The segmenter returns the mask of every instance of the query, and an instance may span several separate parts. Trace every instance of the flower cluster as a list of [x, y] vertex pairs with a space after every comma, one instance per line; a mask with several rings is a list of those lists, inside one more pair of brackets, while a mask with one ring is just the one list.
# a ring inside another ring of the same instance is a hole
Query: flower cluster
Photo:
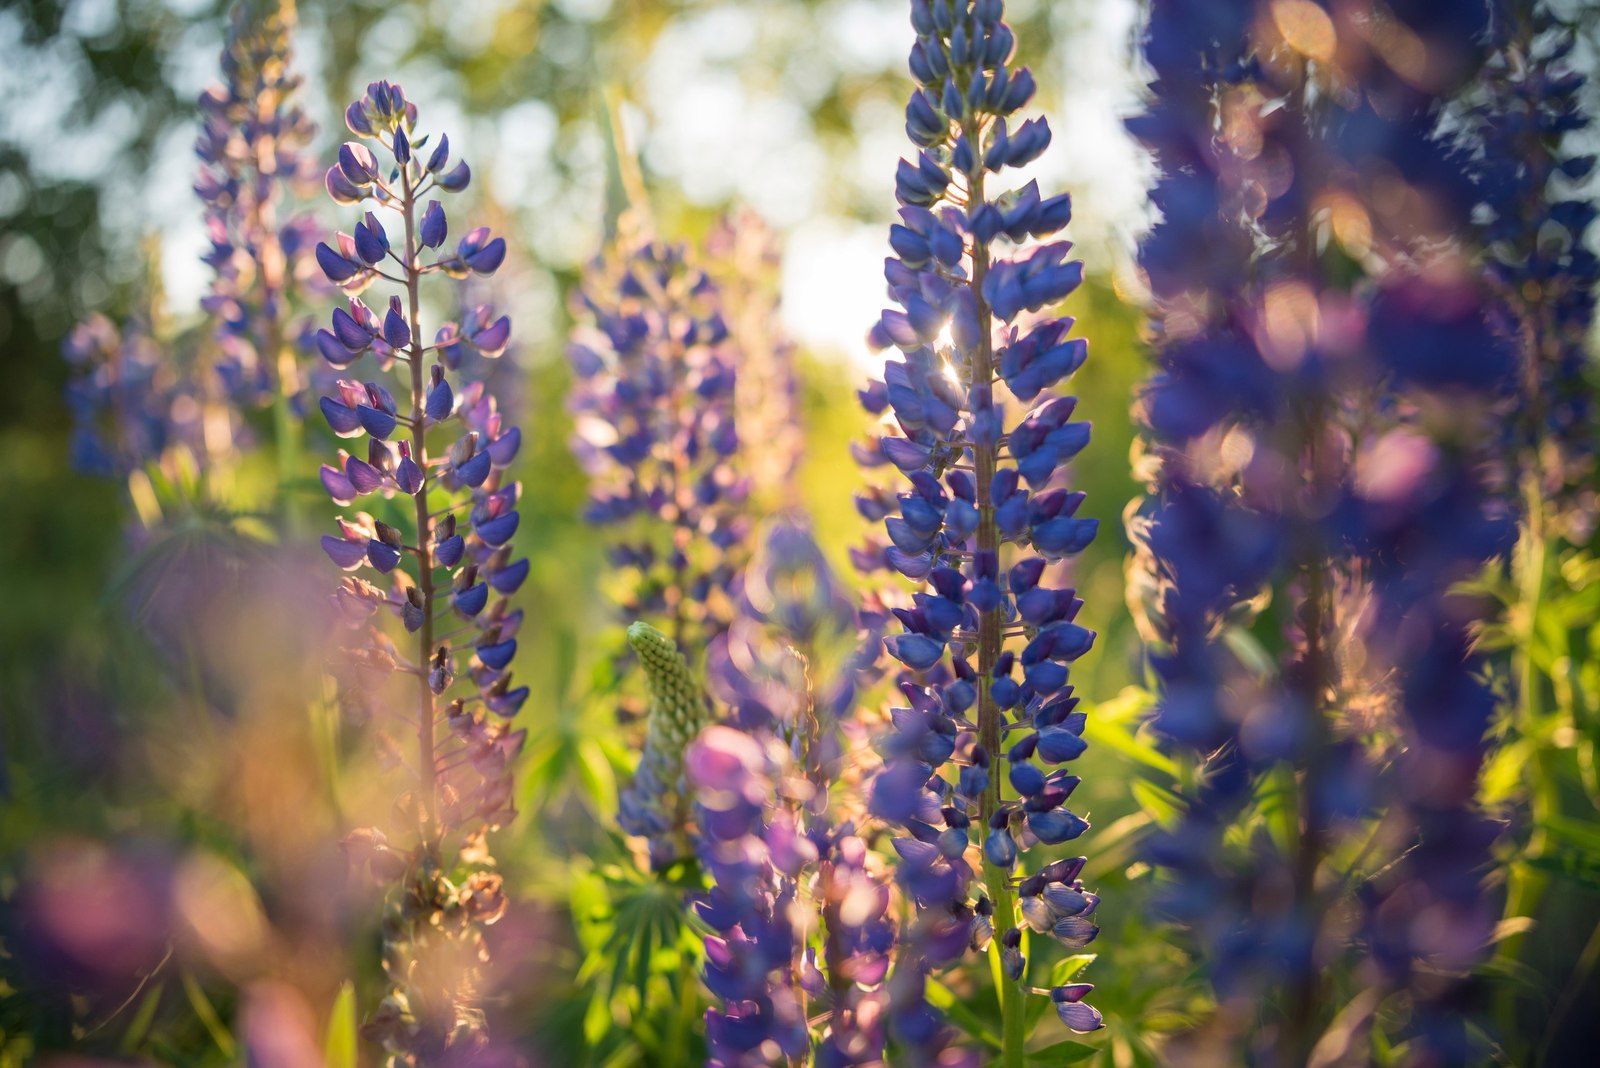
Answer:
[[874, 1063], [882, 1057], [881, 984], [894, 938], [886, 885], [868, 869], [868, 849], [847, 818], [849, 794], [865, 777], [848, 747], [863, 742], [859, 725], [849, 719], [861, 657], [851, 614], [809, 533], [795, 520], [771, 524], [754, 559], [736, 584], [742, 607], [732, 629], [719, 637], [707, 655], [715, 690], [730, 699], [729, 725], [711, 725], [712, 705], [681, 653], [666, 635], [641, 621], [630, 626], [629, 639], [649, 677], [652, 694], [649, 731], [639, 772], [622, 797], [621, 821], [627, 832], [647, 837], [656, 868], [684, 858], [688, 842], [715, 886], [696, 906], [715, 933], [706, 940], [706, 984], [725, 1004], [706, 1019], [713, 1064], [765, 1064], [780, 1056], [799, 1056], [814, 1045], [808, 1018], [825, 1006], [827, 1023], [815, 1040], [824, 1064]]
[[[712, 694], [732, 710], [734, 722], [745, 729], [793, 732], [809, 716], [817, 713], [842, 726], [851, 722], [861, 673], [871, 668], [877, 652], [877, 640], [860, 634], [858, 627], [871, 627], [871, 620], [858, 620], [847, 589], [839, 582], [815, 541], [809, 523], [797, 513], [787, 513], [766, 522], [757, 534], [751, 559], [737, 579], [734, 590], [737, 611], [727, 631], [712, 641], [707, 652], [707, 670]], [[818, 711], [805, 706], [809, 693], [820, 686]]]
[[691, 263], [684, 247], [637, 239], [598, 258], [589, 268], [576, 298], [578, 320], [568, 352], [578, 380], [569, 401], [576, 425], [573, 448], [592, 485], [586, 519], [616, 532], [609, 554], [614, 566], [638, 577], [620, 601], [626, 617], [658, 620], [680, 648], [696, 648], [725, 628], [732, 611], [726, 594], [740, 567], [748, 526], [743, 507], [750, 483], [732, 461], [740, 449], [735, 419], [737, 362], [717, 285], [707, 273]]
[[[285, 197], [303, 190], [314, 166], [305, 149], [315, 129], [294, 101], [300, 81], [290, 70], [289, 40], [294, 24], [294, 7], [288, 2], [240, 3], [232, 11], [222, 57], [222, 81], [200, 96], [199, 170], [194, 189], [202, 204], [209, 246], [202, 261], [216, 273], [202, 305], [213, 336], [202, 344], [147, 321], [131, 320], [120, 330], [98, 314], [79, 324], [63, 343], [63, 355], [78, 370], [67, 394], [75, 425], [73, 455], [75, 467], [94, 473], [122, 477], [177, 445], [200, 461], [201, 478], [215, 483], [250, 433], [237, 406], [281, 397], [284, 413], [298, 378], [287, 323], [291, 290], [308, 261], [314, 230], [309, 216], [280, 221], [278, 215]], [[282, 419], [274, 432], [282, 441], [293, 429]]]
[[[369, 714], [374, 708], [415, 729], [415, 778], [402, 799], [403, 834], [359, 831], [347, 843], [354, 857], [395, 888], [385, 923], [385, 964], [394, 989], [368, 1024], [368, 1032], [386, 1044], [399, 1064], [431, 1063], [472, 1054], [486, 1039], [481, 1007], [482, 928], [499, 918], [506, 904], [484, 844], [484, 833], [513, 817], [510, 770], [527, 734], [508, 725], [529, 695], [510, 675], [523, 613], [504, 599], [526, 580], [528, 561], [512, 557], [520, 485], [506, 475], [521, 441], [481, 382], [451, 386], [445, 350], [463, 343], [492, 358], [508, 344], [510, 319], [485, 312], [464, 324], [444, 322], [428, 345], [420, 316], [421, 282], [428, 275], [491, 275], [505, 259], [506, 243], [482, 228], [469, 231], [448, 251], [449, 223], [442, 204], [428, 193], [460, 191], [470, 179], [466, 163], [452, 165], [448, 138], [419, 135], [416, 110], [397, 85], [378, 81], [346, 111], [347, 126], [360, 140], [345, 142], [326, 178], [327, 190], [341, 204], [372, 203], [352, 232], [316, 246], [317, 259], [327, 277], [351, 296], [316, 339], [324, 360], [342, 372], [366, 361], [370, 378], [342, 379], [320, 407], [335, 435], [366, 441], [366, 451], [322, 466], [321, 479], [336, 504], [372, 501], [365, 511], [344, 516], [322, 547], [349, 573], [335, 597], [355, 638], [336, 664], [346, 704]], [[356, 295], [382, 281], [399, 290], [375, 310]], [[380, 620], [395, 619], [412, 644], [403, 651]], [[386, 590], [355, 573], [366, 569], [388, 584]], [[460, 625], [448, 635], [440, 627], [453, 617]], [[393, 243], [384, 218], [399, 226]]]
[[[890, 429], [861, 454], [897, 469], [906, 478], [899, 490], [879, 489], [858, 500], [864, 515], [883, 522], [889, 541], [880, 558], [891, 569], [925, 584], [910, 606], [894, 609], [903, 631], [885, 640], [889, 653], [904, 665], [903, 694], [872, 796], [873, 813], [903, 826], [910, 836], [896, 839], [902, 884], [938, 930], [912, 958], [932, 968], [988, 944], [992, 924], [1005, 965], [1006, 1064], [1020, 1058], [1022, 939], [1011, 881], [1022, 851], [1078, 838], [1089, 824], [1065, 805], [1080, 780], [1062, 766], [1083, 754], [1084, 715], [1068, 681], [1068, 665], [1089, 649], [1095, 635], [1075, 622], [1081, 603], [1053, 566], [1088, 546], [1098, 521], [1077, 515], [1085, 496], [1062, 485], [1062, 470], [1089, 441], [1089, 424], [1073, 420], [1075, 400], [1051, 393], [1086, 357], [1086, 342], [1068, 337], [1072, 321], [1040, 314], [1076, 289], [1083, 274], [1066, 241], [1051, 241], [1071, 217], [1067, 195], [1043, 197], [1034, 181], [1000, 194], [991, 177], [1035, 161], [1051, 141], [1044, 118], [1017, 119], [1036, 89], [1030, 70], [1010, 65], [1015, 42], [999, 1], [914, 0], [910, 68], [918, 83], [907, 109], [907, 132], [919, 151], [896, 172], [901, 221], [891, 228], [886, 277], [897, 308], [884, 312], [872, 340], [898, 350], [864, 398]], [[929, 1034], [927, 1007], [914, 995], [894, 1012], [907, 1036]], [[972, 900], [969, 835], [982, 842], [984, 893]], [[1089, 1019], [1076, 1009], [1062, 1016], [1074, 1025]]]
[[804, 522], [789, 515], [767, 524], [753, 559], [734, 584], [740, 608], [731, 628], [714, 640], [706, 655], [717, 710], [670, 638], [642, 621], [631, 625], [628, 637], [649, 677], [652, 695], [648, 737], [638, 774], [621, 799], [623, 829], [647, 837], [656, 868], [693, 856], [713, 886], [690, 900], [712, 932], [705, 940], [705, 981], [722, 1006], [706, 1016], [710, 1064], [762, 1065], [815, 1052], [818, 1064], [879, 1064], [884, 1048], [885, 981], [896, 934], [882, 864], [856, 830], [860, 800], [871, 773], [866, 726], [856, 716], [855, 696], [861, 675], [871, 669], [876, 636], [860, 634], [858, 623]]
[[[1144, 52], [1157, 75], [1152, 106], [1131, 125], [1163, 170], [1153, 198], [1164, 215], [1140, 249], [1155, 304], [1159, 367], [1140, 396], [1151, 496], [1129, 525], [1137, 547], [1129, 599], [1141, 617], [1159, 693], [1154, 728], [1198, 764], [1178, 821], [1155, 841], [1151, 857], [1167, 870], [1166, 909], [1196, 932], [1220, 1000], [1216, 1040], [1273, 1045], [1303, 1059], [1326, 1026], [1321, 974], [1360, 947], [1330, 925], [1342, 888], [1369, 878], [1361, 899], [1373, 924], [1364, 941], [1395, 993], [1405, 993], [1420, 964], [1449, 971], [1467, 964], [1488, 939], [1480, 875], [1490, 837], [1471, 801], [1491, 704], [1469, 636], [1475, 606], [1451, 588], [1507, 549], [1508, 520], [1484, 481], [1481, 446], [1510, 377], [1506, 349], [1488, 329], [1488, 301], [1460, 244], [1476, 200], [1470, 173], [1438, 129], [1440, 104], [1475, 67], [1484, 14], [1465, 5], [1413, 4], [1405, 14], [1433, 74], [1421, 79], [1416, 58], [1373, 47], [1355, 16], [1307, 1], [1283, 19], [1250, 9], [1156, 3]], [[1252, 819], [1258, 789], [1275, 770], [1294, 787], [1294, 835], [1230, 848], [1230, 829]], [[1251, 655], [1246, 629], [1270, 600], [1287, 650], [1274, 664]], [[1458, 1040], [1435, 1029], [1430, 1001], [1447, 983], [1413, 989], [1418, 1048], [1453, 1051]], [[1326, 871], [1359, 828], [1393, 850], [1354, 870]], [[1282, 1030], [1241, 1036], [1223, 1031], [1258, 1016], [1251, 1001], [1282, 997]], [[1451, 915], [1449, 936], [1430, 942], [1428, 915]]]
[[202, 306], [214, 321], [218, 350], [216, 369], [229, 396], [247, 405], [294, 394], [299, 389], [288, 323], [291, 291], [308, 272], [317, 226], [308, 214], [280, 220], [286, 197], [307, 193], [316, 179], [316, 164], [307, 147], [316, 129], [294, 100], [301, 81], [290, 69], [290, 39], [296, 19], [293, 4], [281, 0], [240, 4], [232, 10], [222, 61], [223, 80], [200, 96], [201, 126], [194, 151], [202, 163], [194, 189], [205, 206], [204, 219], [210, 247], [204, 259], [216, 274]]
[[1596, 419], [1585, 377], [1600, 263], [1586, 240], [1597, 213], [1593, 198], [1581, 188], [1594, 172], [1594, 156], [1574, 154], [1568, 139], [1591, 126], [1579, 100], [1587, 79], [1570, 57], [1576, 44], [1575, 30], [1538, 1], [1508, 0], [1498, 6], [1501, 41], [1489, 68], [1487, 97], [1476, 107], [1468, 146], [1479, 154], [1475, 167], [1490, 215], [1481, 230], [1491, 255], [1490, 274], [1510, 316], [1503, 328], [1518, 347], [1522, 369], [1518, 419], [1512, 421], [1519, 472], [1532, 479], [1530, 508], [1545, 508], [1540, 499], [1558, 503], [1559, 518], [1575, 540], [1582, 540], [1593, 526], [1596, 507], [1593, 484]]
[[803, 1055], [813, 1047], [807, 1018], [818, 1013], [827, 1022], [816, 1042], [816, 1063], [839, 1066], [882, 1063], [884, 983], [895, 938], [888, 885], [871, 871], [868, 848], [849, 823], [828, 826], [826, 787], [796, 773], [773, 736], [716, 725], [702, 734], [688, 751], [688, 777], [699, 794], [700, 856], [715, 885], [697, 905], [701, 917], [715, 932], [706, 939], [706, 983], [725, 1006], [706, 1015], [710, 1063], [721, 1066], [763, 1065]]
[[191, 442], [197, 436], [199, 404], [180, 379], [161, 342], [152, 336], [147, 323], [132, 319], [121, 327], [97, 312], [74, 326], [63, 341], [62, 354], [74, 373], [67, 389], [67, 402], [73, 421], [70, 455], [73, 468], [87, 474], [121, 478], [163, 453], [170, 443]]

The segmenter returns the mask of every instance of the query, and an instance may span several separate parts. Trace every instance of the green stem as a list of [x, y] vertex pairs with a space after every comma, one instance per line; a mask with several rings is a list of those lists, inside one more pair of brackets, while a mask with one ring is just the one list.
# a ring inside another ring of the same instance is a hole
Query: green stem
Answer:
[[299, 527], [299, 501], [292, 487], [296, 482], [301, 461], [297, 431], [298, 423], [291, 410], [288, 386], [293, 380], [294, 364], [292, 354], [284, 347], [278, 354], [278, 388], [275, 393], [273, 405], [274, 443], [278, 475], [278, 490], [280, 497], [280, 514], [285, 533], [292, 537]]
[[[991, 694], [992, 673], [1004, 647], [1003, 622], [999, 607], [983, 613], [979, 623], [977, 672], [979, 680], [977, 712], [980, 743], [991, 758], [991, 776], [980, 809], [980, 835], [986, 832], [989, 818], [1001, 805], [1003, 777], [1000, 768], [1003, 737], [1002, 714]], [[990, 333], [992, 313], [983, 296], [983, 284], [989, 268], [989, 250], [981, 241], [973, 240], [970, 287], [976, 302], [976, 317], [980, 326], [978, 343], [972, 355], [971, 382], [992, 389], [994, 373]], [[972, 447], [979, 516], [976, 551], [998, 557], [1000, 537], [990, 488], [999, 463], [996, 444], [976, 441]], [[1007, 978], [1001, 969], [1002, 1068], [1023, 1068], [1026, 1027], [1021, 986]], [[1007, 873], [984, 863], [984, 882], [994, 910], [996, 936], [1015, 925], [1015, 907]], [[982, 167], [969, 177], [969, 200], [979, 204], [984, 197]], [[971, 144], [982, 144], [976, 124], [968, 119], [966, 134]], [[1001, 953], [998, 937], [991, 946], [991, 953]]]
[[1596, 924], [1592, 931], [1574, 966], [1572, 974], [1563, 988], [1556, 1005], [1543, 1029], [1544, 1034], [1535, 1063], [1545, 1064], [1552, 1044], [1559, 1033], [1560, 1025], [1586, 986], [1589, 976], [1600, 962], [1600, 924]]
[[[1557, 773], [1548, 745], [1536, 740], [1543, 729], [1545, 676], [1538, 667], [1533, 653], [1548, 564], [1542, 496], [1536, 464], [1522, 477], [1525, 519], [1516, 566], [1517, 597], [1515, 658], [1518, 693], [1512, 711], [1513, 726], [1520, 737], [1536, 739], [1528, 788], [1532, 830], [1525, 856], [1530, 858], [1542, 856], [1547, 847], [1546, 825], [1559, 809]], [[1505, 912], [1506, 917], [1531, 916], [1544, 892], [1547, 876], [1520, 862], [1511, 867]], [[1525, 936], [1519, 932], [1502, 940], [1497, 956], [1508, 961], [1518, 957]]]
[[[1504, 915], [1509, 918], [1533, 915], [1548, 883], [1548, 877], [1525, 862], [1542, 855], [1547, 847], [1546, 825], [1559, 810], [1558, 773], [1549, 744], [1541, 740], [1545, 678], [1537, 665], [1533, 653], [1547, 570], [1547, 536], [1543, 495], [1544, 473], [1540, 446], [1545, 416], [1541, 372], [1552, 331], [1544, 306], [1535, 304], [1521, 322], [1522, 426], [1521, 484], [1524, 518], [1514, 563], [1517, 603], [1512, 615], [1514, 638], [1513, 667], [1518, 690], [1510, 709], [1511, 736], [1534, 741], [1527, 789], [1532, 828], [1527, 848], [1510, 866]], [[1520, 931], [1501, 940], [1495, 956], [1503, 964], [1519, 959], [1526, 936]], [[1516, 1034], [1517, 998], [1501, 998], [1498, 1016], [1503, 1035]]]
[[699, 981], [693, 956], [680, 948], [681, 960], [675, 989], [680, 993], [678, 1010], [673, 1017], [667, 1050], [673, 1057], [668, 1063], [687, 1065], [693, 1063], [691, 1039], [698, 1001], [695, 995], [699, 988]]
[[402, 165], [406, 284], [411, 341], [409, 366], [412, 401], [411, 410], [413, 459], [423, 473], [423, 484], [414, 496], [418, 566], [417, 587], [422, 600], [422, 623], [418, 633], [419, 664], [418, 725], [419, 770], [423, 811], [423, 846], [430, 854], [437, 849], [437, 786], [435, 706], [428, 676], [434, 650], [433, 617], [436, 609], [431, 543], [431, 521], [428, 505], [428, 460], [425, 437], [425, 413], [424, 356], [420, 322], [420, 272], [417, 266], [419, 247], [416, 236], [415, 204], [410, 165]]
[[[1301, 615], [1306, 644], [1303, 685], [1310, 730], [1309, 755], [1298, 787], [1300, 819], [1292, 866], [1295, 901], [1314, 915], [1318, 912], [1316, 877], [1323, 858], [1325, 832], [1320, 822], [1319, 797], [1322, 759], [1331, 741], [1324, 707], [1328, 683], [1326, 650], [1324, 644], [1328, 593], [1321, 565], [1313, 560], [1305, 568], [1306, 593]], [[1319, 1013], [1322, 1002], [1322, 977], [1318, 968], [1302, 968], [1289, 991], [1289, 1020], [1288, 1065], [1306, 1064], [1320, 1036]]]
[[[1003, 968], [996, 968], [1000, 976], [999, 996], [1002, 1025], [1002, 1065], [1006, 1068], [1023, 1068], [1027, 1035], [1023, 991], [1021, 984], [1006, 979]], [[1015, 907], [1007, 874], [989, 865], [984, 866], [984, 879], [986, 888], [995, 908], [995, 918], [1006, 917], [1008, 927]], [[991, 941], [990, 954], [998, 959], [1002, 952], [999, 937]]]

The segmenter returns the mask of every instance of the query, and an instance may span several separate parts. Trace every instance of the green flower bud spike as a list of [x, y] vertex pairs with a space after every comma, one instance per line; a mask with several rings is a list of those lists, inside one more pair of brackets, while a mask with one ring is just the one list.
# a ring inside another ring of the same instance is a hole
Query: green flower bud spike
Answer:
[[711, 704], [704, 687], [695, 677], [682, 653], [668, 636], [645, 622], [635, 622], [628, 628], [627, 639], [646, 671], [651, 697], [646, 741], [638, 773], [621, 798], [619, 821], [626, 832], [649, 839], [652, 865], [659, 869], [689, 854], [686, 830], [689, 818], [689, 796], [683, 785], [683, 763], [685, 747], [711, 722]]

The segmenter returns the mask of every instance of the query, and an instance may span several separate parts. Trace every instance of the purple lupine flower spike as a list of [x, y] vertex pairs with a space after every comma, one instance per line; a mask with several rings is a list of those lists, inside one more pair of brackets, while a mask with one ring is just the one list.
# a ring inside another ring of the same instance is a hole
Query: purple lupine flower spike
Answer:
[[[1129, 526], [1137, 550], [1129, 585], [1158, 687], [1153, 729], [1200, 765], [1174, 824], [1152, 838], [1149, 857], [1162, 869], [1162, 908], [1192, 932], [1220, 1003], [1205, 1040], [1243, 1059], [1261, 1044], [1255, 1021], [1280, 1016], [1271, 1041], [1286, 1061], [1304, 1062], [1331, 1020], [1325, 973], [1347, 953], [1364, 952], [1390, 989], [1411, 1000], [1410, 1055], [1432, 1063], [1470, 1063], [1447, 972], [1466, 966], [1489, 936], [1480, 876], [1493, 834], [1471, 801], [1492, 705], [1470, 637], [1476, 606], [1452, 588], [1508, 548], [1509, 516], [1487, 491], [1484, 443], [1497, 440], [1488, 417], [1505, 399], [1513, 361], [1485, 315], [1489, 303], [1462, 246], [1480, 192], [1438, 124], [1442, 104], [1477, 67], [1487, 27], [1483, 5], [1411, 3], [1400, 18], [1441, 74], [1423, 84], [1402, 58], [1374, 47], [1316, 5], [1302, 5], [1308, 21], [1291, 35], [1250, 4], [1200, 6], [1157, 0], [1143, 49], [1156, 75], [1150, 107], [1130, 125], [1163, 170], [1153, 197], [1164, 218], [1141, 243], [1140, 261], [1154, 298], [1157, 368], [1139, 395], [1151, 495]], [[1237, 834], [1257, 821], [1279, 783], [1294, 784], [1287, 841]], [[1277, 658], [1250, 655], [1249, 627], [1280, 626], [1287, 651]], [[1364, 915], [1359, 943], [1335, 915]], [[1376, 834], [1387, 846], [1369, 855], [1355, 846]], [[1449, 932], [1427, 943], [1425, 914]], [[1371, 866], [1342, 870], [1347, 858], [1365, 856]], [[1328, 92], [1330, 76], [1350, 91]]]
[[[1060, 563], [1088, 545], [1098, 521], [1077, 514], [1083, 497], [1062, 485], [1065, 468], [1088, 441], [1088, 423], [1072, 420], [1074, 400], [1050, 392], [1083, 363], [1087, 345], [1047, 312], [1078, 287], [1083, 269], [1056, 236], [1071, 215], [1067, 195], [1043, 196], [1033, 181], [1002, 194], [996, 177], [1033, 160], [1050, 141], [1045, 119], [1020, 119], [1034, 89], [1031, 73], [1012, 64], [1014, 37], [998, 1], [913, 0], [911, 71], [918, 81], [905, 114], [915, 153], [897, 169], [898, 222], [891, 229], [885, 275], [896, 307], [885, 312], [870, 337], [896, 351], [862, 399], [889, 428], [860, 458], [898, 470], [904, 481], [865, 499], [863, 511], [882, 519], [888, 539], [880, 560], [921, 587], [908, 606], [894, 608], [902, 629], [884, 644], [904, 668], [884, 768], [873, 786], [873, 812], [901, 826], [899, 879], [922, 911], [893, 1014], [903, 1041], [932, 1061], [945, 1033], [923, 995], [921, 977], [980, 945], [1003, 957], [1007, 1063], [1020, 1063], [1023, 962], [1012, 882], [1021, 854], [1035, 843], [1059, 844], [1080, 836], [1089, 824], [1065, 805], [1078, 780], [1061, 765], [1081, 755], [1084, 718], [1068, 680], [1069, 664], [1088, 650], [1095, 636], [1075, 621], [1081, 602], [1060, 584]], [[967, 846], [980, 845], [981, 872], [971, 867]]]
[[797, 474], [805, 438], [795, 343], [779, 327], [779, 277], [782, 253], [776, 236], [757, 214], [747, 211], [719, 220], [705, 243], [707, 270], [715, 278], [722, 293], [728, 328], [739, 355], [734, 391], [737, 422], [746, 429], [740, 436], [740, 465], [751, 484], [750, 496], [767, 510], [796, 508], [799, 504]]
[[205, 205], [205, 223], [211, 246], [204, 260], [216, 273], [202, 305], [215, 321], [215, 337], [221, 353], [216, 366], [229, 394], [241, 403], [259, 405], [279, 396], [294, 397], [300, 387], [293, 353], [290, 296], [296, 285], [308, 281], [316, 228], [309, 215], [281, 217], [290, 200], [310, 195], [316, 180], [315, 162], [307, 150], [316, 128], [295, 101], [301, 83], [290, 62], [290, 38], [296, 25], [293, 3], [269, 1], [265, 4], [238, 4], [232, 11], [222, 65], [223, 81], [200, 96], [201, 128], [195, 148], [202, 165], [194, 188]]
[[[491, 869], [483, 836], [514, 817], [511, 770], [527, 735], [510, 724], [530, 693], [511, 674], [523, 612], [508, 601], [528, 575], [528, 561], [514, 554], [520, 485], [506, 475], [521, 440], [481, 381], [464, 382], [451, 372], [461, 361], [444, 356], [445, 342], [427, 344], [418, 309], [423, 276], [456, 273], [456, 254], [433, 252], [448, 225], [436, 193], [446, 184], [418, 159], [431, 140], [416, 128], [416, 110], [397, 85], [378, 81], [347, 111], [347, 124], [361, 140], [345, 144], [326, 179], [331, 194], [342, 203], [373, 202], [350, 236], [319, 246], [319, 261], [330, 280], [352, 294], [386, 281], [400, 290], [381, 303], [351, 299], [319, 341], [330, 362], [349, 375], [321, 405], [329, 424], [354, 450], [321, 470], [324, 484], [338, 504], [366, 503], [389, 522], [360, 511], [339, 520], [339, 534], [322, 539], [327, 555], [350, 574], [335, 597], [351, 629], [338, 669], [345, 706], [415, 730], [417, 781], [407, 786], [400, 824], [391, 834], [368, 828], [347, 838], [347, 852], [391, 888], [399, 919], [385, 925], [385, 963], [395, 987], [368, 1021], [366, 1034], [385, 1044], [399, 1064], [429, 1064], [469, 1057], [488, 1040], [481, 1010], [485, 928], [507, 908], [500, 876]], [[485, 357], [503, 352], [510, 321], [503, 322]], [[459, 885], [444, 877], [460, 863], [472, 871]], [[492, 263], [480, 258], [476, 269], [488, 274], [505, 254], [502, 241]], [[388, 590], [359, 575], [370, 566]], [[475, 230], [482, 248], [496, 243]]]
[[[658, 622], [681, 649], [694, 649], [726, 627], [731, 611], [727, 591], [743, 561], [749, 479], [734, 464], [740, 443], [735, 414], [736, 358], [716, 283], [689, 259], [685, 249], [651, 240], [632, 240], [624, 253], [610, 252], [593, 262], [575, 299], [577, 326], [568, 353], [578, 380], [569, 401], [576, 425], [573, 449], [591, 481], [587, 520], [620, 533], [609, 551], [613, 565], [638, 571], [636, 590], [621, 606], [625, 617]], [[633, 522], [642, 515], [655, 521], [642, 526]]]
[[1589, 81], [1573, 58], [1577, 29], [1537, 0], [1497, 0], [1496, 9], [1503, 39], [1488, 68], [1488, 94], [1473, 115], [1467, 138], [1482, 142], [1473, 159], [1488, 212], [1479, 229], [1488, 248], [1491, 283], [1505, 304], [1502, 329], [1517, 345], [1521, 365], [1519, 419], [1510, 422], [1513, 479], [1522, 482], [1528, 510], [1547, 511], [1556, 529], [1576, 545], [1586, 541], [1600, 512], [1594, 481], [1600, 421], [1585, 374], [1589, 361], [1588, 338], [1593, 325], [1600, 261], [1586, 240], [1598, 213], [1593, 194], [1575, 185], [1593, 177], [1595, 158], [1580, 151], [1578, 141], [1593, 124], [1580, 99]]
[[120, 328], [106, 316], [96, 313], [74, 326], [62, 343], [62, 354], [73, 373], [65, 395], [73, 421], [70, 451], [72, 467], [87, 474], [120, 479], [160, 456], [169, 446], [181, 444], [199, 450], [202, 428], [178, 413], [198, 408], [194, 383], [187, 381], [142, 319], [131, 320]]
[[[195, 148], [200, 164], [194, 188], [203, 205], [208, 246], [202, 261], [215, 273], [201, 304], [210, 324], [211, 344], [197, 347], [188, 339], [153, 333], [155, 312], [118, 330], [100, 315], [78, 325], [63, 343], [63, 355], [76, 370], [67, 397], [74, 418], [73, 461], [80, 469], [121, 478], [178, 445], [200, 460], [203, 477], [214, 478], [234, 459], [251, 434], [238, 409], [279, 398], [298, 389], [289, 328], [289, 291], [308, 262], [310, 223], [306, 217], [278, 218], [286, 198], [306, 192], [310, 162], [304, 150], [315, 129], [294, 100], [300, 84], [290, 62], [289, 40], [295, 21], [292, 3], [240, 4], [233, 9], [221, 58], [222, 80], [199, 97], [200, 129]], [[277, 429], [280, 439], [292, 430], [284, 418]]]

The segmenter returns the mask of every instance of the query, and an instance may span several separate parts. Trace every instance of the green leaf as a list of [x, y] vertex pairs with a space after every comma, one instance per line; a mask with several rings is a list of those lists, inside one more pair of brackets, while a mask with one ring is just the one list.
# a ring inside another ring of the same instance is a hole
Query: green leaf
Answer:
[[592, 802], [598, 814], [607, 819], [618, 810], [618, 793], [615, 775], [604, 751], [594, 739], [584, 738], [577, 743], [577, 773], [585, 793]]
[[1480, 798], [1485, 805], [1493, 805], [1503, 802], [1519, 791], [1523, 787], [1525, 769], [1531, 757], [1532, 745], [1523, 738], [1499, 748], [1485, 769], [1482, 777]]
[[1142, 810], [1158, 825], [1169, 828], [1174, 824], [1184, 808], [1182, 800], [1169, 791], [1143, 780], [1133, 780], [1130, 785], [1130, 791]]
[[1064, 958], [1056, 963], [1052, 972], [1051, 986], [1058, 986], [1066, 984], [1097, 959], [1097, 954], [1090, 953], [1086, 954], [1075, 954]]
[[1223, 641], [1226, 646], [1247, 670], [1264, 679], [1274, 677], [1278, 668], [1276, 656], [1268, 652], [1265, 646], [1254, 634], [1242, 627], [1228, 627], [1223, 634]]
[[1563, 851], [1547, 856], [1529, 858], [1522, 862], [1533, 868], [1593, 890], [1600, 891], [1600, 868], [1589, 858], [1570, 851]]
[[331, 1010], [324, 1045], [324, 1064], [329, 1068], [358, 1068], [358, 1027], [355, 991], [352, 981], [347, 980], [342, 984]]
[[1054, 1066], [1074, 1064], [1087, 1060], [1099, 1052], [1099, 1047], [1083, 1043], [1067, 1040], [1029, 1053], [1027, 1063], [1038, 1068], [1054, 1068]]
[[221, 1052], [230, 1059], [235, 1055], [236, 1046], [232, 1036], [197, 980], [187, 970], [182, 975], [182, 985], [192, 1009]]
[[158, 983], [145, 993], [144, 997], [124, 1033], [120, 1043], [120, 1052], [131, 1055], [136, 1052], [148, 1034], [164, 992], [163, 987]]
[[1591, 857], [1600, 857], [1600, 827], [1559, 816], [1553, 816], [1544, 821], [1544, 825], [1553, 836], [1579, 847]]
[[611, 1029], [612, 1022], [608, 992], [597, 990], [596, 995], [592, 997], [586, 1010], [583, 1025], [584, 1038], [590, 1046], [598, 1045]]
[[1131, 686], [1125, 688], [1117, 697], [1089, 708], [1083, 737], [1092, 746], [1098, 746], [1114, 752], [1135, 763], [1149, 768], [1168, 779], [1177, 778], [1178, 766], [1153, 746], [1141, 741], [1137, 736], [1141, 718], [1153, 705], [1153, 697], [1146, 691]]

